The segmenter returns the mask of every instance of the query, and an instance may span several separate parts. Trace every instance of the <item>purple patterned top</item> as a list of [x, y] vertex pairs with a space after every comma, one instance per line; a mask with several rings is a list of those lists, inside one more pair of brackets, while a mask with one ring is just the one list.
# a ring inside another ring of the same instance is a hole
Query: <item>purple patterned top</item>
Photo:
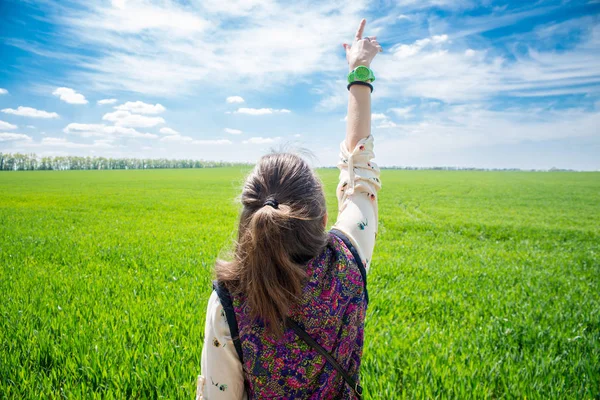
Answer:
[[[308, 281], [303, 291], [301, 301], [290, 310], [290, 316], [314, 339], [330, 353], [358, 383], [364, 335], [364, 322], [367, 303], [363, 277], [351, 251], [341, 239], [330, 231], [328, 244], [320, 255], [310, 260], [307, 266]], [[353, 399], [355, 395], [337, 371], [315, 350], [298, 337], [294, 331], [288, 329], [277, 342], [265, 335], [264, 323], [251, 321], [247, 304], [243, 296], [233, 296], [233, 305], [238, 325], [243, 357], [243, 370], [245, 385], [249, 398]]]

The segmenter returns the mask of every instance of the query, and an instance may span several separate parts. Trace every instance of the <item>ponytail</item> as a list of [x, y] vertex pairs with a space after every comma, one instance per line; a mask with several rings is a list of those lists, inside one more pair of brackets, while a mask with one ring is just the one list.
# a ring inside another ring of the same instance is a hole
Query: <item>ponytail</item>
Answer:
[[247, 283], [246, 291], [247, 299], [253, 317], [260, 317], [269, 323], [269, 330], [278, 337], [282, 332], [283, 328], [280, 323], [287, 315], [289, 306], [300, 297], [305, 276], [305, 269], [292, 261], [285, 246], [286, 236], [290, 234], [290, 207], [283, 205], [276, 209], [268, 205], [261, 208], [252, 215], [246, 235], [248, 239], [245, 269], [242, 273], [247, 275], [245, 279]]

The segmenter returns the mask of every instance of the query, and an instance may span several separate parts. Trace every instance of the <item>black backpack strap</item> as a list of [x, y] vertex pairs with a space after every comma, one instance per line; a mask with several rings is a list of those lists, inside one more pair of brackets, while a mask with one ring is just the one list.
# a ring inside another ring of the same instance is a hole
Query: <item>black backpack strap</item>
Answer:
[[330, 232], [342, 240], [342, 241], [350, 251], [354, 258], [357, 264], [363, 280], [366, 303], [368, 304], [369, 300], [367, 286], [367, 275], [365, 267], [356, 249], [352, 243], [349, 239], [344, 233], [337, 229], [331, 229]]
[[362, 388], [347, 372], [335, 359], [331, 354], [320, 345], [303, 329], [292, 319], [286, 318], [286, 324], [287, 328], [293, 329], [297, 335], [324, 357], [330, 365], [334, 367], [343, 378], [346, 383], [351, 387], [360, 400], [362, 396]]
[[235, 348], [240, 360], [243, 365], [243, 356], [241, 342], [239, 335], [239, 330], [234, 310], [233, 305], [232, 299], [230, 293], [226, 287], [222, 284], [215, 280], [213, 283], [213, 288], [216, 292], [219, 298], [224, 310], [229, 327], [231, 335]]

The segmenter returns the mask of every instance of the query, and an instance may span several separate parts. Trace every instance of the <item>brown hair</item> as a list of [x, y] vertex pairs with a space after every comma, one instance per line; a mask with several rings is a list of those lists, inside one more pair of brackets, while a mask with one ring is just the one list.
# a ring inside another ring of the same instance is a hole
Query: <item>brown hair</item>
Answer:
[[226, 285], [232, 293], [243, 293], [247, 299], [251, 317], [263, 319], [269, 332], [278, 337], [284, 332], [282, 322], [295, 301], [300, 297], [306, 276], [304, 264], [323, 250], [328, 239], [324, 227], [324, 219], [326, 215], [326, 204], [322, 184], [310, 167], [301, 157], [290, 153], [272, 153], [262, 157], [247, 178], [241, 195], [242, 211], [240, 216], [238, 236], [232, 261], [217, 260], [215, 268], [217, 279]]

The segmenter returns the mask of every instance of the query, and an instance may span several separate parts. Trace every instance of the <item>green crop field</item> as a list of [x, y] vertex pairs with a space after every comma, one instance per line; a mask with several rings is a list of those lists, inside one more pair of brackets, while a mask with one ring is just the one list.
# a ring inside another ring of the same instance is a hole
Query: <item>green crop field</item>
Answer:
[[[369, 277], [370, 298], [361, 379], [368, 399], [429, 398], [543, 398], [600, 399], [600, 173], [454, 172], [450, 171], [382, 171], [383, 188], [380, 194], [380, 232]], [[239, 206], [234, 202], [247, 169], [225, 168], [221, 169], [132, 171], [49, 171], [0, 173], [0, 398], [14, 399], [65, 398], [193, 398], [200, 363], [206, 302], [211, 292], [211, 270], [215, 259], [232, 245]], [[332, 223], [336, 214], [335, 190], [337, 170], [319, 170], [326, 187]]]

